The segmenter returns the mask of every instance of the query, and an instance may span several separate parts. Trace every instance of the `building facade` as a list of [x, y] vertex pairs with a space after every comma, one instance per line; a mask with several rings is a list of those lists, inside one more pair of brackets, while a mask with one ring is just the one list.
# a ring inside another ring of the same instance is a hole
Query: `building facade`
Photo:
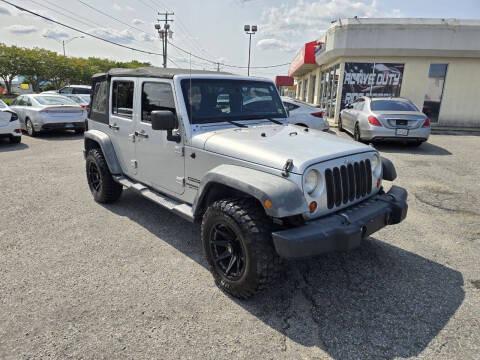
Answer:
[[302, 100], [325, 108], [328, 116], [336, 122], [340, 112], [345, 106], [360, 96], [401, 96], [411, 100], [430, 117], [434, 126], [450, 128], [480, 128], [480, 113], [477, 106], [478, 88], [480, 79], [480, 21], [472, 20], [440, 19], [354, 19], [337, 20], [327, 31], [321, 39], [305, 44], [290, 65], [289, 75], [296, 79], [296, 97]]

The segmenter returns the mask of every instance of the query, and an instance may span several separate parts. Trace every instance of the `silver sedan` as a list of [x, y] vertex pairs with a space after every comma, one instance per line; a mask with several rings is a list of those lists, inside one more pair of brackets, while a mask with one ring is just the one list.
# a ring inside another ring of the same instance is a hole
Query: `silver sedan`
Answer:
[[347, 105], [341, 112], [338, 126], [340, 131], [346, 131], [352, 134], [357, 141], [371, 142], [380, 141], [398, 141], [407, 142], [414, 145], [419, 145], [428, 140], [431, 131], [429, 118], [418, 109], [410, 100], [402, 98], [380, 98], [360, 97], [351, 104]]
[[86, 111], [73, 101], [63, 96], [48, 94], [32, 94], [28, 95], [22, 95], [17, 97], [12, 104], [11, 107], [18, 115], [20, 122], [21, 128], [27, 131], [28, 135], [35, 136], [40, 131], [61, 129], [66, 130], [75, 130], [76, 133], [83, 133], [85, 126]]

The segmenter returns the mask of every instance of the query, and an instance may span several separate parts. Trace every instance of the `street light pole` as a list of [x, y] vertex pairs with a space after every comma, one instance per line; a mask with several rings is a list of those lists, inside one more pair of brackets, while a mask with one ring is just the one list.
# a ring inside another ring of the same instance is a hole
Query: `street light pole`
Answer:
[[248, 61], [247, 74], [249, 77], [250, 73], [251, 55], [251, 43], [252, 35], [253, 35], [257, 32], [258, 28], [257, 25], [244, 25], [244, 30], [249, 36], [249, 42]]

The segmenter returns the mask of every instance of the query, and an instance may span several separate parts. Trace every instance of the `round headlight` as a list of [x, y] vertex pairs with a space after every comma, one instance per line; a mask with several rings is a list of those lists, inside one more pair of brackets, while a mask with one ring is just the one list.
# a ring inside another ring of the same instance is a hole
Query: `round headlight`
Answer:
[[372, 172], [377, 178], [380, 174], [381, 168], [381, 162], [380, 158], [378, 154], [374, 154], [370, 159]]
[[305, 191], [309, 194], [313, 193], [317, 187], [319, 182], [319, 176], [317, 171], [312, 169], [308, 171], [304, 178], [304, 187]]

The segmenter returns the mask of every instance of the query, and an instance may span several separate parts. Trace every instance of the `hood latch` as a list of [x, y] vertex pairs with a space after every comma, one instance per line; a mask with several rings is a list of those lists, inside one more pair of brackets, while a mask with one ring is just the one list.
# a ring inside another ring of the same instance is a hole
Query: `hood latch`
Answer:
[[288, 177], [290, 172], [293, 167], [293, 161], [292, 159], [288, 159], [285, 164], [283, 168], [282, 175], [284, 177]]

